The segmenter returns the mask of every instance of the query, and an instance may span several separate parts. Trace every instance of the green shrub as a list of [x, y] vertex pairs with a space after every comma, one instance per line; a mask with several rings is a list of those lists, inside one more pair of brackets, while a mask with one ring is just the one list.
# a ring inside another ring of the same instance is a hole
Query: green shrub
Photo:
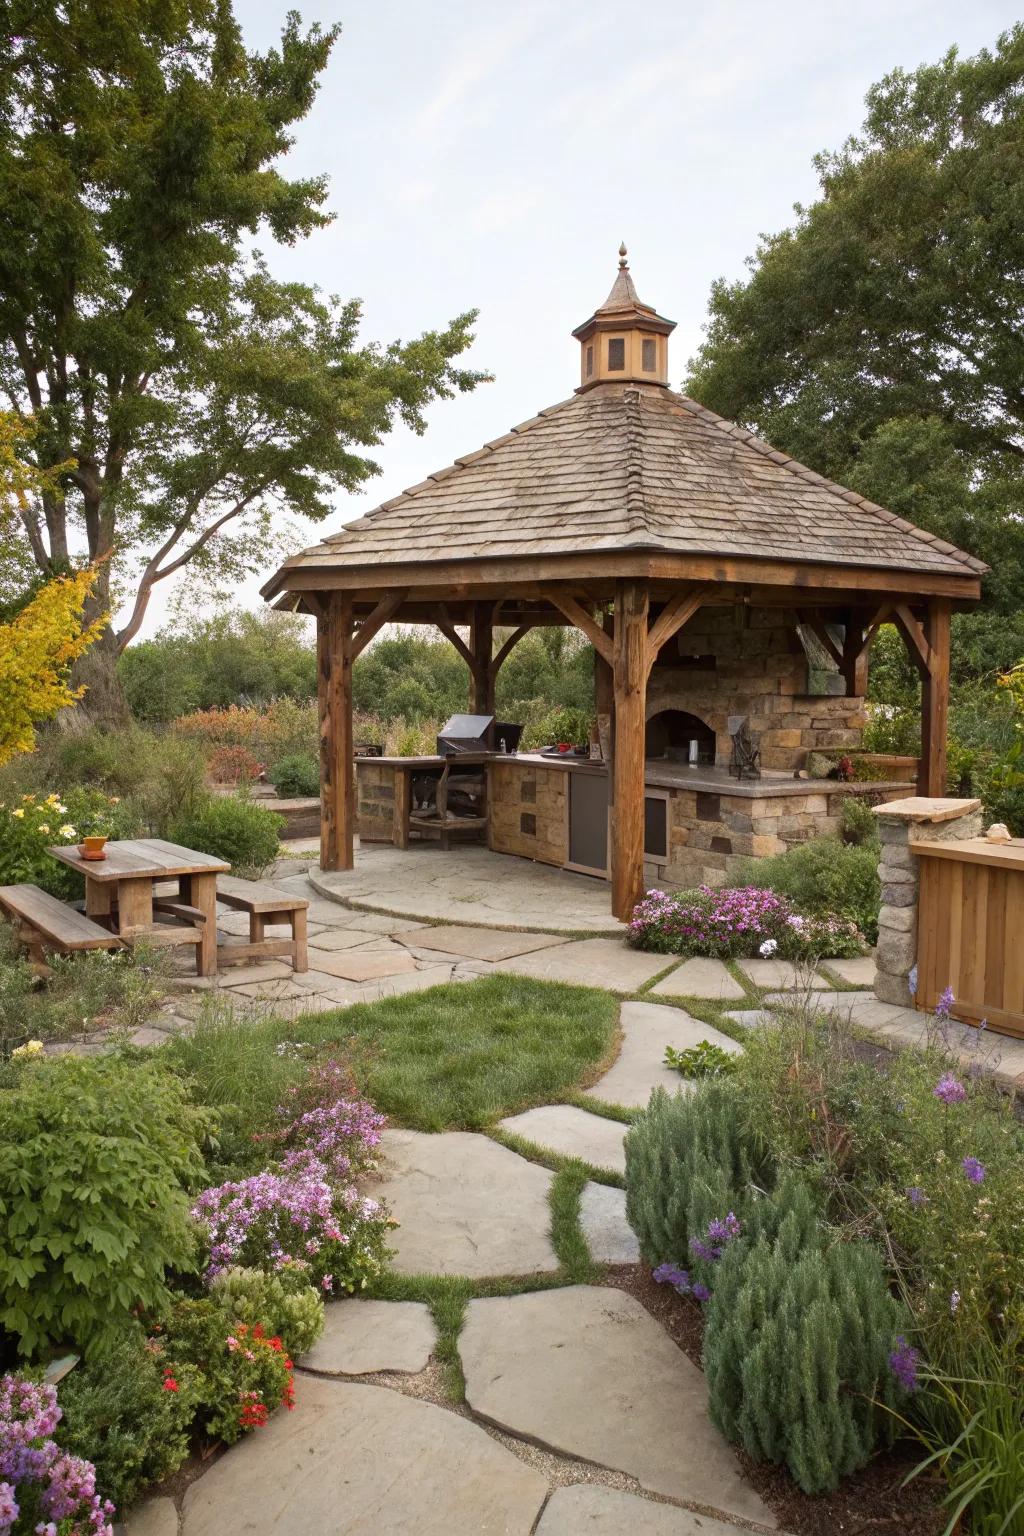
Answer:
[[18, 1339], [20, 1352], [28, 1357], [66, 1340], [85, 1348], [101, 1347], [131, 1321], [136, 1308], [157, 1308], [167, 1301], [166, 1270], [193, 1268], [196, 1244], [185, 1186], [199, 1182], [204, 1170], [198, 1148], [207, 1128], [207, 1116], [187, 1103], [184, 1087], [155, 1063], [106, 1056], [42, 1061], [23, 1069], [16, 1084], [0, 1094], [0, 1324]]
[[871, 805], [865, 800], [857, 796], [847, 796], [842, 800], [840, 833], [843, 843], [854, 846], [864, 846], [873, 845], [876, 850], [879, 844], [878, 822]]
[[769, 1167], [754, 1152], [744, 1132], [740, 1101], [728, 1079], [707, 1079], [689, 1096], [670, 1097], [663, 1089], [655, 1089], [647, 1108], [632, 1124], [625, 1138], [627, 1218], [638, 1238], [643, 1259], [650, 1264], [685, 1261], [690, 1238], [703, 1233], [709, 1221], [731, 1210], [743, 1216], [755, 1189], [765, 1187]]
[[65, 1040], [102, 1027], [127, 1031], [146, 1025], [164, 993], [163, 980], [169, 972], [170, 960], [166, 950], [147, 951], [141, 946], [117, 952], [95, 951], [65, 955], [53, 953], [48, 958], [50, 973], [44, 985], [39, 983], [28, 965], [18, 957], [12, 938], [8, 952], [0, 949], [0, 1043], [19, 1035], [35, 1040]]
[[810, 840], [774, 857], [745, 860], [734, 872], [730, 884], [737, 887], [753, 884], [770, 889], [787, 898], [803, 913], [836, 917], [853, 922], [871, 943], [876, 942], [880, 893], [877, 869], [877, 850], [869, 844], [850, 846], [832, 836]]
[[250, 1268], [236, 1267], [226, 1270], [213, 1280], [210, 1290], [211, 1297], [229, 1318], [254, 1326], [260, 1323], [269, 1334], [279, 1336], [288, 1354], [298, 1356], [307, 1352], [321, 1335], [324, 1325], [324, 1305], [322, 1297], [309, 1283], [304, 1273], [286, 1266], [276, 1273]]
[[165, 1357], [176, 1373], [191, 1366], [197, 1374], [197, 1421], [209, 1435], [232, 1445], [246, 1432], [261, 1426], [276, 1407], [293, 1401], [292, 1363], [280, 1340], [270, 1335], [265, 1325], [239, 1322], [215, 1300], [177, 1300], [171, 1312], [164, 1338]]
[[900, 1325], [899, 1310], [889, 1292], [879, 1256], [867, 1242], [837, 1243], [825, 1248], [821, 1239], [808, 1243], [805, 1219], [791, 1207], [772, 1238], [764, 1233], [752, 1244], [729, 1245], [716, 1269], [704, 1338], [704, 1363], [711, 1419], [727, 1438], [741, 1445], [755, 1461], [787, 1465], [799, 1487], [812, 1496], [835, 1488], [840, 1479], [866, 1464], [877, 1444], [893, 1439], [894, 1421], [880, 1406], [895, 1404], [897, 1387], [887, 1361]]
[[[109, 1350], [96, 1353], [70, 1373], [60, 1385], [58, 1397], [64, 1416], [54, 1437], [64, 1449], [95, 1464], [97, 1490], [123, 1513], [146, 1486], [172, 1475], [185, 1462], [190, 1450], [190, 1426], [197, 1407], [197, 1373], [185, 1366], [169, 1379], [160, 1353], [148, 1347], [140, 1327], [132, 1327], [119, 1334]], [[166, 1381], [173, 1380], [176, 1390], [167, 1387]]]
[[545, 746], [566, 742], [577, 745], [588, 743], [594, 718], [593, 709], [558, 705], [528, 723], [523, 735], [522, 744], [524, 750], [531, 750]]
[[260, 875], [273, 863], [279, 852], [279, 834], [284, 825], [284, 818], [259, 806], [250, 799], [241, 796], [211, 796], [172, 822], [171, 840], [192, 849], [211, 854], [227, 861], [235, 873], [251, 877]]
[[291, 754], [277, 761], [268, 773], [268, 777], [280, 796], [284, 798], [319, 796], [320, 791], [320, 776], [319, 763], [309, 754]]

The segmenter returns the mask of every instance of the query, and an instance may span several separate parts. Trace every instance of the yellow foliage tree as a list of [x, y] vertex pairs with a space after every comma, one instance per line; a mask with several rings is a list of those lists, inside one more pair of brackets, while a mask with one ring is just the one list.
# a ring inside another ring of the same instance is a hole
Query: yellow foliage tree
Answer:
[[[98, 572], [95, 564], [76, 573], [50, 579], [9, 622], [0, 623], [0, 766], [18, 752], [31, 751], [35, 744], [35, 726], [77, 700], [84, 690], [70, 686], [69, 675], [72, 664], [98, 637], [108, 620], [106, 615], [83, 627], [83, 608], [96, 583]], [[0, 538], [6, 531], [6, 523], [31, 493], [44, 485], [52, 492], [63, 466], [41, 473], [22, 455], [33, 434], [32, 423], [10, 412], [0, 412]]]

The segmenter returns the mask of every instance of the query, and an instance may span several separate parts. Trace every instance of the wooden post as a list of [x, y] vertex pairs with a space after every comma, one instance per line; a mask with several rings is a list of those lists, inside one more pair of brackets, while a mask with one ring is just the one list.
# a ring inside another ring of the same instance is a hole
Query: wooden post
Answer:
[[494, 680], [491, 669], [494, 605], [486, 602], [476, 602], [473, 606], [471, 625], [470, 648], [472, 655], [470, 671], [470, 712], [477, 714], [494, 714]]
[[844, 677], [847, 697], [864, 698], [868, 682], [868, 661], [869, 647], [864, 644], [865, 627], [863, 614], [858, 610], [851, 610], [847, 617], [842, 655], [841, 670]]
[[355, 862], [353, 845], [355, 814], [353, 721], [352, 714], [353, 611], [351, 599], [333, 594], [325, 600], [325, 610], [317, 621], [318, 689], [321, 769], [321, 842], [320, 865], [323, 870], [350, 870]]
[[644, 892], [644, 862], [645, 716], [648, 667], [648, 634], [649, 590], [645, 584], [633, 580], [616, 583], [613, 673], [614, 681], [615, 729], [613, 775], [612, 841], [612, 911], [620, 920], [627, 921]]
[[948, 703], [950, 664], [950, 603], [948, 599], [932, 599], [929, 603], [924, 626], [924, 636], [929, 652], [928, 666], [922, 677], [922, 746], [919, 770], [918, 789], [920, 796], [943, 797], [946, 793], [947, 760]]
[[[614, 759], [614, 683], [612, 667], [596, 649], [594, 655], [594, 680], [595, 710], [600, 748], [609, 773], [611, 773]], [[603, 621], [606, 632], [613, 637], [612, 618], [610, 614], [606, 614]]]

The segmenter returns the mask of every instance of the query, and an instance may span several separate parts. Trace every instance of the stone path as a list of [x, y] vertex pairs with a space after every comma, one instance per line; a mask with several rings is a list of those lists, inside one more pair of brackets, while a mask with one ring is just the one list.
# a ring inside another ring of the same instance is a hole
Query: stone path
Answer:
[[436, 1330], [428, 1307], [423, 1303], [355, 1298], [326, 1308], [324, 1333], [302, 1360], [302, 1368], [323, 1374], [353, 1376], [385, 1372], [419, 1373], [427, 1367], [436, 1342]]
[[641, 1536], [738, 1536], [737, 1527], [713, 1518], [602, 1486], [579, 1484], [555, 1490], [546, 1506], [535, 1536], [626, 1536], [630, 1532]]
[[498, 1121], [501, 1128], [562, 1157], [577, 1158], [594, 1167], [625, 1173], [624, 1137], [627, 1127], [620, 1122], [568, 1105], [544, 1105]]
[[733, 1452], [707, 1418], [704, 1377], [635, 1298], [615, 1288], [573, 1286], [551, 1291], [470, 1301], [459, 1343], [469, 1406], [482, 1418], [554, 1449], [629, 1474], [651, 1492], [704, 1505], [773, 1527], [776, 1523], [769, 1509], [741, 1476]]
[[556, 1270], [559, 1264], [549, 1237], [550, 1212], [548, 1200], [553, 1174], [479, 1134], [454, 1132], [438, 1135], [395, 1129], [384, 1132], [382, 1147], [386, 1171], [379, 1191], [401, 1226], [390, 1238], [396, 1272], [459, 1275], [475, 1278], [499, 1275], [521, 1275]]

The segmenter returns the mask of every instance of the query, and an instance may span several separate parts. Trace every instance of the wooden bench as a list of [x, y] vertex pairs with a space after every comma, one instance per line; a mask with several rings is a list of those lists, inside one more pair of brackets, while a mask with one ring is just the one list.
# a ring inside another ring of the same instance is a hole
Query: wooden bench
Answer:
[[[249, 943], [234, 942], [217, 946], [218, 963], [229, 964], [237, 960], [282, 956], [291, 957], [294, 971], [303, 973], [308, 969], [307, 946], [307, 918], [308, 900], [287, 893], [267, 882], [245, 880], [229, 876], [218, 876], [216, 899], [228, 908], [249, 912]], [[291, 931], [291, 938], [265, 938], [265, 926], [286, 923]]]
[[35, 959], [42, 960], [45, 947], [65, 953], [94, 949], [122, 948], [122, 939], [76, 909], [32, 884], [19, 884], [0, 887], [0, 907], [10, 917], [18, 935]]

